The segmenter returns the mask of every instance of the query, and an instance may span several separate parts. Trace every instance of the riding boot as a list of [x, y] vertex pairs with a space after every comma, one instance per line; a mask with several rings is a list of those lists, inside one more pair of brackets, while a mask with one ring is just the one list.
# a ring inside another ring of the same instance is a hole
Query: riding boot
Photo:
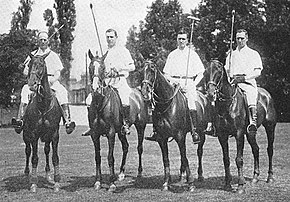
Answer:
[[13, 126], [16, 133], [20, 134], [22, 132], [24, 123], [23, 118], [26, 111], [27, 105], [28, 104], [24, 103], [21, 102], [20, 104], [18, 113], [17, 118], [13, 117], [11, 121], [12, 126]]
[[88, 114], [89, 125], [89, 129], [82, 133], [82, 136], [89, 136], [93, 134], [92, 128], [90, 127], [92, 127], [91, 124], [92, 121], [90, 120], [91, 118], [90, 109], [89, 105], [87, 108]]
[[130, 110], [130, 106], [128, 105], [123, 105], [122, 108], [122, 113], [123, 119], [122, 117], [123, 121], [122, 119], [123, 123], [123, 125], [121, 129], [121, 133], [124, 135], [129, 135], [130, 133], [130, 129], [129, 124], [127, 118], [128, 116], [129, 118]]
[[257, 110], [256, 106], [251, 106], [250, 108], [249, 106], [250, 118], [250, 123], [247, 128], [247, 132], [250, 133], [256, 133], [257, 131]]
[[198, 134], [196, 133], [197, 117], [197, 111], [195, 110], [191, 110], [189, 111], [190, 115], [191, 128], [191, 132], [192, 138], [194, 144], [198, 144], [200, 142], [200, 138]]
[[70, 112], [69, 105], [67, 104], [62, 104], [61, 106], [64, 120], [65, 120], [66, 133], [69, 134], [71, 134], [74, 130], [76, 125], [75, 122], [71, 121]]

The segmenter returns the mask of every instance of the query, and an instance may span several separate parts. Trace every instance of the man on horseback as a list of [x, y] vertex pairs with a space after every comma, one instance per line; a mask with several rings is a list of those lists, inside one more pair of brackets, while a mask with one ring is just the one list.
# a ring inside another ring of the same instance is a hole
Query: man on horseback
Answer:
[[[48, 79], [52, 90], [55, 91], [55, 95], [57, 99], [61, 106], [63, 117], [65, 120], [66, 131], [69, 135], [73, 131], [75, 127], [75, 123], [71, 121], [69, 108], [68, 101], [68, 93], [66, 89], [59, 81], [60, 73], [63, 68], [62, 63], [58, 55], [50, 49], [48, 45], [49, 41], [48, 33], [43, 31], [38, 33], [38, 42], [39, 48], [31, 53], [34, 57], [38, 55], [41, 56], [47, 54], [49, 55], [45, 59], [48, 75]], [[29, 98], [33, 92], [29, 90], [28, 84], [25, 84], [22, 89], [21, 94], [21, 101], [18, 114], [17, 119], [13, 117], [12, 120], [12, 124], [15, 128], [15, 130], [19, 135], [23, 128], [24, 122], [23, 118], [28, 104], [30, 99]], [[23, 74], [28, 76], [29, 72], [29, 63], [31, 59], [30, 57], [27, 57], [24, 63], [20, 65], [24, 66]]]
[[[200, 139], [199, 135], [196, 133], [197, 117], [197, 112], [195, 103], [196, 99], [196, 86], [200, 81], [202, 79], [204, 70], [204, 66], [200, 58], [191, 46], [187, 46], [188, 42], [188, 34], [182, 30], [177, 34], [177, 43], [178, 47], [169, 54], [163, 71], [168, 80], [175, 84], [180, 85], [188, 100], [188, 105], [190, 113], [191, 130], [192, 138], [194, 143], [199, 143]], [[158, 134], [154, 133], [151, 137], [146, 137], [147, 140], [156, 141], [158, 138]], [[188, 54], [190, 50], [190, 55]]]
[[233, 78], [232, 83], [238, 84], [239, 87], [245, 92], [249, 110], [250, 114], [250, 123], [247, 128], [248, 132], [257, 132], [257, 101], [258, 93], [256, 81], [255, 79], [260, 75], [263, 68], [261, 58], [258, 52], [252, 49], [247, 46], [248, 35], [247, 30], [241, 29], [236, 32], [237, 49], [233, 51], [230, 62], [230, 56], [227, 57], [225, 67], [230, 78]]
[[[106, 34], [106, 38], [108, 46], [108, 50], [105, 54], [106, 56], [104, 61], [106, 78], [105, 82], [118, 90], [121, 100], [123, 107], [123, 122], [122, 133], [126, 135], [130, 133], [128, 122], [126, 119], [130, 111], [129, 98], [131, 90], [128, 84], [126, 79], [129, 75], [129, 72], [135, 70], [134, 62], [128, 49], [124, 47], [117, 45], [117, 41], [118, 37], [117, 31], [113, 29], [108, 29], [105, 34]], [[91, 127], [81, 135], [83, 136], [87, 136], [91, 134]], [[91, 103], [91, 94], [86, 98], [86, 103]], [[99, 71], [95, 70], [95, 74]]]

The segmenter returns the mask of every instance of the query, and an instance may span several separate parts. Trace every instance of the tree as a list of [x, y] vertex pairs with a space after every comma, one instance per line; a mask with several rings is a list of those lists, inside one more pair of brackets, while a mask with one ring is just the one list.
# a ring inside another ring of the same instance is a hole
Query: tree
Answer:
[[129, 34], [126, 46], [131, 52], [133, 56], [137, 56], [141, 53], [145, 59], [150, 59], [154, 60], [162, 70], [167, 56], [169, 52], [176, 48], [176, 39], [177, 33], [180, 29], [184, 27], [189, 28], [190, 22], [182, 12], [181, 4], [176, 0], [170, 0], [166, 3], [162, 0], [155, 0], [149, 8], [149, 10], [145, 19], [145, 22], [141, 21], [139, 27], [140, 32], [137, 32], [137, 28], [133, 27], [129, 30]]
[[35, 48], [36, 40], [36, 34], [35, 30], [28, 30], [27, 26], [31, 12], [32, 1], [26, 0], [28, 1], [20, 0], [21, 5], [18, 9], [18, 11], [14, 13], [11, 23], [11, 29], [9, 34], [4, 34], [0, 35], [0, 105], [8, 107], [11, 103], [11, 96], [14, 92], [18, 93], [26, 81], [22, 73], [23, 69], [19, 67], [19, 64], [23, 62], [27, 56], [28, 53]]
[[63, 25], [63, 27], [58, 31], [60, 35], [54, 35], [52, 42], [54, 50], [59, 53], [63, 63], [64, 67], [62, 74], [63, 80], [67, 86], [70, 76], [71, 63], [73, 59], [72, 56], [72, 43], [75, 37], [71, 34], [75, 30], [76, 22], [76, 12], [75, 7], [74, 0], [68, 0], [64, 1], [60, 0], [55, 0], [54, 8], [56, 11], [58, 23], [53, 24], [54, 18], [51, 10], [49, 9], [46, 10], [43, 16], [46, 21], [49, 28], [49, 33], [50, 35]]

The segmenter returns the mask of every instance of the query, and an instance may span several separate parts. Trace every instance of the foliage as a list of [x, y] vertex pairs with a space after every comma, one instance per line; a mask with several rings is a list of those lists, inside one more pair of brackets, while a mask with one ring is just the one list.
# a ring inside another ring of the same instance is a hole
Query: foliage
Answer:
[[[289, 27], [290, 25], [290, 2], [282, 0], [275, 1], [271, 0], [234, 0], [202, 0], [197, 8], [191, 11], [191, 15], [201, 19], [199, 23], [194, 27], [193, 33], [193, 42], [205, 65], [211, 58], [216, 58], [224, 62], [230, 46], [231, 39], [232, 11], [235, 10], [234, 21], [234, 36], [237, 29], [243, 28], [248, 30], [249, 36], [249, 40], [248, 45], [259, 52], [262, 57], [264, 68], [261, 77], [258, 78], [258, 83], [269, 91], [275, 99], [277, 109], [280, 120], [290, 120], [290, 105], [286, 103], [290, 100], [290, 63], [290, 43], [289, 39], [290, 31]], [[168, 53], [176, 47], [176, 34], [179, 29], [183, 27], [190, 31], [190, 22], [186, 17], [189, 15], [184, 14], [177, 0], [171, 0], [166, 3], [162, 0], [156, 0], [149, 8], [145, 21], [139, 23], [139, 31], [136, 27], [132, 27], [129, 31], [127, 46], [134, 56], [138, 56], [140, 53], [147, 59], [154, 59], [158, 64], [161, 69], [164, 64]], [[233, 37], [233, 48], [235, 48], [235, 41]]]
[[32, 1], [28, 0], [20, 0], [20, 5], [17, 12], [13, 13], [11, 24], [11, 29], [9, 34], [4, 34], [0, 35], [0, 105], [7, 107], [11, 104], [11, 96], [16, 93], [18, 93], [26, 81], [22, 73], [23, 69], [19, 64], [23, 62], [31, 50], [35, 49], [36, 39], [36, 34], [35, 30], [31, 30], [27, 29], [27, 26], [31, 12]]
[[150, 7], [144, 22], [141, 21], [139, 27], [139, 33], [134, 25], [129, 31], [129, 34], [127, 42], [127, 47], [131, 52], [133, 56], [139, 56], [140, 54], [146, 59], [152, 59], [156, 61], [160, 69], [162, 69], [165, 63], [166, 58], [169, 52], [176, 48], [176, 39], [177, 33], [181, 28], [186, 27], [188, 28], [190, 22], [182, 12], [181, 4], [176, 0], [169, 0], [167, 3], [163, 0], [155, 0]]
[[49, 34], [51, 35], [57, 31], [62, 25], [64, 25], [54, 36], [51, 41], [51, 45], [52, 49], [59, 53], [63, 63], [64, 67], [62, 74], [63, 80], [67, 86], [70, 76], [71, 63], [73, 59], [72, 56], [72, 43], [75, 37], [71, 34], [75, 30], [76, 22], [76, 12], [75, 7], [74, 0], [68, 0], [64, 1], [60, 0], [55, 0], [54, 9], [56, 10], [57, 18], [58, 23], [53, 24], [54, 20], [54, 17], [51, 10], [47, 9], [43, 15], [47, 23], [46, 25], [49, 27]]

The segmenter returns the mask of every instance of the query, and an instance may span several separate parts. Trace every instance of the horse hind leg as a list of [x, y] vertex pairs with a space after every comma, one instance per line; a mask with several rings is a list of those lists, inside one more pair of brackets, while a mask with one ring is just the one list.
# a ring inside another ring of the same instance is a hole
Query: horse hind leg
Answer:
[[122, 146], [122, 152], [123, 152], [121, 165], [120, 168], [120, 172], [118, 176], [118, 180], [121, 181], [125, 179], [125, 166], [128, 152], [129, 144], [127, 140], [127, 137], [119, 133], [118, 134], [118, 138], [120, 139]]
[[136, 125], [135, 126], [137, 130], [138, 136], [138, 143], [137, 148], [139, 160], [138, 167], [138, 172], [137, 177], [142, 177], [143, 168], [142, 165], [142, 159], [143, 149], [144, 133], [146, 125], [144, 123], [144, 126]]
[[268, 175], [267, 179], [267, 183], [270, 183], [274, 181], [273, 174], [272, 160], [273, 156], [273, 147], [275, 135], [275, 131], [276, 123], [272, 123], [268, 122], [270, 123], [263, 124], [265, 128], [267, 136], [268, 144], [267, 150], [269, 163]]
[[57, 192], [60, 190], [60, 177], [59, 164], [58, 147], [59, 139], [59, 135], [58, 130], [53, 137], [52, 140], [52, 163], [54, 167], [54, 191]]
[[203, 133], [199, 133], [201, 134], [200, 136], [201, 140], [199, 144], [198, 145], [197, 151], [198, 161], [198, 181], [202, 182], [203, 181], [204, 181], [203, 173], [202, 160], [203, 152], [203, 148], [205, 141], [205, 134]]
[[253, 156], [254, 158], [254, 171], [252, 180], [252, 184], [256, 184], [259, 180], [258, 178], [260, 174], [259, 163], [259, 147], [256, 140], [256, 135], [251, 135], [247, 134], [247, 139], [251, 147]]

